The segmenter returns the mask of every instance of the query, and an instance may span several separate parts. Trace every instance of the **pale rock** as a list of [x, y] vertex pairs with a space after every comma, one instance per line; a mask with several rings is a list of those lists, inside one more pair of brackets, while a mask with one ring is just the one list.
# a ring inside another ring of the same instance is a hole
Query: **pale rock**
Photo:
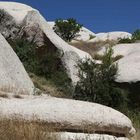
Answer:
[[34, 90], [34, 86], [32, 82], [24, 68], [21, 62], [18, 57], [15, 53], [12, 48], [1, 34], [0, 35], [0, 90], [3, 91], [10, 92], [14, 92], [18, 94], [33, 94]]
[[[114, 57], [121, 54], [122, 58], [117, 61], [118, 65], [118, 73], [116, 81], [120, 83], [125, 83], [123, 82], [130, 83], [135, 83], [139, 81], [140, 81], [140, 43], [132, 43], [128, 44], [118, 44], [114, 46], [113, 47], [114, 55], [113, 53]], [[105, 48], [104, 46], [98, 53], [98, 54], [103, 55], [106, 49]]]
[[123, 32], [115, 31], [114, 32], [102, 33], [100, 33], [96, 34], [96, 37], [88, 41], [91, 42], [95, 42], [104, 41], [102, 42], [107, 41], [119, 41], [120, 39], [124, 39], [129, 38], [129, 40], [132, 36], [133, 35], [127, 32]]
[[[46, 39], [58, 49], [63, 55], [62, 59], [62, 63], [66, 69], [69, 76], [72, 80], [73, 84], [74, 84], [79, 80], [77, 75], [78, 71], [77, 67], [76, 69], [77, 61], [83, 59], [84, 59], [91, 56], [89, 54], [74, 47], [68, 44], [59, 37], [50, 27], [46, 20], [42, 17], [38, 11], [30, 7], [23, 4], [12, 2], [8, 3], [2, 2], [0, 2], [0, 9], [2, 9], [7, 12], [12, 19], [16, 25], [11, 27], [14, 28], [19, 29], [15, 27], [20, 25], [20, 27], [28, 29], [29, 32], [29, 27], [33, 28], [34, 26], [38, 26], [38, 29], [42, 31], [40, 33], [42, 37], [42, 34], [45, 35]], [[11, 29], [8, 29], [4, 31], [8, 33], [5, 33], [10, 35], [8, 36], [4, 36], [7, 38], [12, 36], [11, 31]], [[41, 40], [42, 38], [37, 36], [36, 40], [38, 40], [38, 44], [45, 43]], [[15, 36], [18, 36], [18, 31], [16, 35], [15, 33]], [[29, 38], [33, 38], [31, 37], [29, 36]], [[3, 35], [5, 35], [4, 32]], [[32, 34], [31, 32], [30, 36]], [[8, 9], [10, 10], [7, 10]], [[8, 21], [9, 23], [9, 20]]]
[[59, 140], [130, 140], [128, 138], [124, 137], [118, 137], [110, 135], [104, 134], [95, 134], [97, 133], [93, 134], [79, 133], [64, 132], [57, 132], [59, 133], [54, 133], [54, 137], [55, 135], [58, 139]]
[[114, 51], [114, 55], [116, 56], [117, 55], [121, 55], [123, 56], [118, 62], [119, 71], [118, 76], [116, 81], [122, 83], [122, 82], [133, 83], [140, 81], [140, 43], [134, 43], [130, 44], [119, 44], [113, 47]]
[[46, 96], [38, 97], [39, 96], [33, 97], [30, 96], [23, 99], [18, 99], [14, 98], [8, 99], [1, 98], [0, 101], [0, 113], [2, 118], [21, 119], [23, 119], [29, 121], [40, 121], [46, 123], [54, 124], [58, 126], [61, 131], [68, 131], [70, 130], [72, 132], [76, 131], [88, 133], [95, 133], [97, 132], [109, 134], [111, 133], [112, 135], [116, 134], [127, 137], [128, 136], [132, 136], [135, 134], [135, 130], [133, 127], [131, 122], [126, 116], [119, 112], [113, 109], [99, 104], [86, 102], [67, 99], [64, 99]]

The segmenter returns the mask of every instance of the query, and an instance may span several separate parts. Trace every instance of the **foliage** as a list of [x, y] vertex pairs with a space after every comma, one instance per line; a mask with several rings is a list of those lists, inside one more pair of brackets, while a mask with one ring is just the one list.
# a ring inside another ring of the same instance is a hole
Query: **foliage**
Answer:
[[140, 29], [138, 29], [135, 31], [134, 32], [132, 35], [132, 39], [136, 41], [136, 40], [140, 40]]
[[132, 38], [131, 39], [129, 38], [120, 39], [118, 43], [133, 43], [139, 40], [140, 40], [140, 29], [138, 29], [134, 31], [132, 35]]
[[37, 56], [36, 55], [36, 46], [24, 40], [20, 39], [15, 39], [17, 40], [12, 41], [14, 40], [9, 40], [9, 42], [13, 48], [19, 58], [28, 72], [33, 72], [39, 74], [41, 73], [41, 69], [39, 65], [39, 60]]
[[47, 47], [47, 46], [42, 47], [43, 49], [43, 53], [39, 54], [40, 52], [37, 46], [36, 45], [24, 40], [25, 39], [18, 39], [16, 40], [9, 40], [9, 42], [13, 48], [16, 53], [23, 64], [28, 73], [32, 73], [36, 75], [45, 77], [48, 80], [52, 82], [55, 86], [59, 87], [60, 88], [58, 89], [67, 94], [71, 94], [72, 90], [72, 85], [71, 80], [68, 76], [64, 67], [63, 66], [61, 62], [61, 58], [63, 54], [63, 53], [58, 51], [58, 50], [53, 51], [49, 51]]
[[90, 36], [89, 40], [93, 39], [94, 37], [95, 39], [95, 36], [91, 34], [89, 34], [89, 38]]
[[76, 37], [76, 35], [80, 30], [82, 26], [81, 24], [77, 23], [77, 21], [75, 19], [71, 18], [70, 18], [66, 20], [59, 19], [58, 18], [55, 22], [54, 28], [53, 28], [56, 33], [63, 39], [66, 41], [70, 42], [72, 39]]
[[133, 43], [135, 41], [133, 39], [125, 38], [124, 39], [120, 39], [118, 43], [122, 44], [125, 43]]
[[117, 108], [124, 102], [125, 98], [122, 91], [118, 88], [116, 87], [114, 83], [113, 83], [116, 78], [118, 70], [118, 65], [113, 63], [113, 59], [112, 58], [113, 52], [112, 48], [108, 48], [105, 53], [103, 57], [102, 62], [101, 64], [97, 64], [95, 61], [88, 59], [85, 61], [81, 61], [78, 63], [79, 73], [78, 77], [79, 75], [80, 80], [77, 84], [75, 89], [74, 98], [77, 99], [83, 100], [100, 103], [105, 105]]

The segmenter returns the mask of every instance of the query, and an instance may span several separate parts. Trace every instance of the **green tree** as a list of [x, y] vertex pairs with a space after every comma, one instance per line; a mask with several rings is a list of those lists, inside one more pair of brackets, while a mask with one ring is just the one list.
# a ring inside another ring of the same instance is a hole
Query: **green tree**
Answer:
[[134, 32], [132, 35], [132, 39], [135, 40], [140, 40], [140, 29], [138, 29], [135, 31]]
[[80, 61], [78, 64], [79, 71], [79, 75], [78, 75], [80, 79], [76, 86], [74, 96], [72, 96], [76, 99], [83, 100], [87, 101], [100, 103], [109, 106], [118, 108], [124, 101], [125, 99], [121, 90], [115, 86], [114, 81], [116, 78], [118, 70], [118, 66], [117, 63], [113, 63], [113, 59], [112, 58], [113, 52], [112, 48], [107, 48], [102, 60], [101, 64], [96, 63], [94, 60], [88, 59], [85, 61]]
[[80, 30], [82, 26], [81, 24], [77, 23], [77, 21], [75, 19], [71, 18], [70, 18], [66, 20], [59, 19], [58, 18], [55, 22], [54, 28], [53, 28], [56, 33], [57, 34], [64, 40], [69, 42], [76, 37], [76, 35]]

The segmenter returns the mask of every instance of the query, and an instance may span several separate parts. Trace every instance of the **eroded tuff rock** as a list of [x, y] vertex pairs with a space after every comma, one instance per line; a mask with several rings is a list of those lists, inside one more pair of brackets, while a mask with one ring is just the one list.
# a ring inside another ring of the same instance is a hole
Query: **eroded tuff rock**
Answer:
[[117, 56], [115, 55], [120, 55], [124, 56], [118, 61], [119, 68], [119, 72], [117, 80], [117, 82], [121, 83], [124, 82], [131, 83], [135, 83], [139, 81], [140, 81], [140, 43], [133, 43], [131, 44], [120, 44], [113, 47], [114, 51], [114, 55]]
[[111, 108], [101, 105], [93, 103], [71, 100], [67, 99], [63, 99], [52, 97], [47, 97], [41, 96], [43, 97], [27, 97], [23, 99], [18, 99], [14, 98], [10, 99], [1, 99], [0, 102], [0, 111], [1, 117], [15, 119], [15, 118], [19, 119], [39, 121], [56, 125], [59, 129], [61, 131], [78, 132], [106, 134], [110, 134], [123, 137], [132, 136], [135, 134], [135, 130], [133, 127], [131, 122], [126, 116], [119, 112]]
[[88, 134], [84, 133], [86, 134], [82, 133], [76, 133], [64, 132], [60, 132], [58, 133], [54, 133], [54, 134], [58, 139], [59, 140], [130, 140], [128, 138], [124, 137], [118, 137], [110, 135], [104, 134], [100, 135], [102, 134]]
[[[8, 37], [13, 38], [18, 35], [22, 37], [25, 35], [25, 37], [29, 40], [35, 41], [35, 43], [39, 46], [41, 46], [47, 43], [48, 42], [50, 48], [56, 47], [59, 50], [64, 54], [62, 58], [62, 63], [66, 69], [69, 76], [72, 79], [73, 83], [77, 82], [78, 80], [77, 73], [78, 71], [76, 67], [77, 62], [79, 59], [83, 59], [86, 57], [90, 57], [88, 53], [82, 51], [70, 45], [69, 45], [58, 36], [50, 27], [46, 20], [42, 17], [38, 11], [26, 5], [18, 3], [10, 2], [0, 2], [0, 10], [2, 10], [10, 17], [11, 21], [15, 21], [13, 25], [10, 21], [9, 25], [10, 25], [18, 30], [19, 27], [20, 29], [16, 35], [13, 35], [11, 32], [11, 28], [10, 30], [4, 27], [6, 29], [5, 31], [7, 35], [8, 33]], [[9, 22], [9, 20], [5, 20], [5, 23]], [[7, 37], [3, 32], [2, 34], [7, 38]], [[17, 27], [18, 25], [18, 29]]]
[[[118, 62], [118, 66], [119, 70], [117, 80], [116, 78], [116, 82], [123, 83], [135, 83], [140, 81], [140, 60], [139, 62], [140, 58], [140, 43], [133, 43], [129, 44], [120, 44], [113, 46], [114, 56], [114, 57], [118, 55], [121, 55], [121, 58], [116, 62]], [[103, 47], [98, 53], [102, 55], [105, 51], [105, 47]]]
[[12, 48], [7, 42], [4, 37], [0, 34], [0, 90], [2, 91], [9, 92], [13, 92], [19, 94], [33, 94], [34, 88], [34, 86], [28, 75], [23, 66], [17, 55], [15, 53]]

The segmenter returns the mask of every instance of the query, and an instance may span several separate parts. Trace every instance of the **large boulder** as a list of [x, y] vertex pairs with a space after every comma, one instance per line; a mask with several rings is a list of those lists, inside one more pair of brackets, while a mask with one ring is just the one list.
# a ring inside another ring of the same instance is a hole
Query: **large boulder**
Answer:
[[[70, 45], [69, 45], [58, 36], [50, 27], [46, 20], [42, 17], [38, 11], [26, 5], [18, 3], [10, 2], [0, 2], [0, 10], [5, 11], [2, 13], [6, 13], [4, 14], [6, 18], [8, 14], [11, 20], [2, 19], [2, 21], [4, 20], [5, 25], [7, 25], [7, 21], [9, 25], [12, 26], [10, 29], [4, 26], [4, 24], [3, 23], [3, 28], [6, 29], [2, 32], [1, 30], [1, 32], [5, 37], [6, 38], [14, 38], [14, 37], [22, 35], [23, 38], [26, 33], [26, 37], [28, 36], [29, 39], [33, 38], [35, 42], [37, 41], [38, 43], [36, 44], [42, 46], [44, 42], [45, 43], [51, 48], [55, 48], [54, 47], [61, 51], [63, 55], [62, 59], [62, 63], [66, 69], [69, 76], [72, 79], [73, 83], [77, 82], [78, 80], [77, 73], [78, 71], [76, 67], [77, 62], [79, 59], [83, 59], [86, 57], [90, 57], [89, 54], [86, 53]], [[15, 27], [17, 31], [13, 33], [13, 31], [11, 34], [11, 28], [15, 30]], [[39, 31], [38, 33], [36, 29], [36, 27]], [[12, 23], [9, 21], [13, 21]], [[34, 34], [37, 33], [37, 35]], [[14, 21], [14, 25], [13, 23]]]
[[52, 97], [47, 96], [37, 97], [23, 97], [25, 98], [19, 99], [14, 98], [8, 99], [1, 98], [0, 101], [0, 113], [2, 118], [19, 119], [21, 119], [29, 121], [39, 121], [49, 124], [54, 124], [57, 128], [58, 126], [59, 131], [66, 132], [64, 131], [73, 132], [78, 132], [103, 134], [110, 134], [114, 136], [118, 136], [123, 137], [133, 136], [135, 134], [135, 130], [133, 127], [131, 122], [126, 116], [119, 112], [111, 108], [101, 105], [94, 103], [85, 102], [81, 101], [77, 101], [68, 99], [63, 99]]
[[[140, 58], [140, 43], [131, 43], [127, 44], [118, 44], [114, 46], [113, 47], [114, 55], [113, 53], [114, 57], [119, 56], [121, 56], [119, 60], [117, 61], [119, 70], [118, 75], [116, 81], [120, 83], [135, 83], [140, 81], [140, 60], [139, 62]], [[98, 51], [98, 54], [103, 55], [106, 49], [105, 47], [102, 47], [101, 50]]]
[[17, 93], [18, 94], [33, 94], [34, 88], [34, 86], [28, 75], [23, 66], [18, 57], [15, 53], [12, 48], [1, 34], [0, 35], [0, 89], [1, 91]]
[[86, 133], [88, 134], [80, 133], [76, 133], [64, 132], [60, 132], [58, 133], [54, 133], [54, 134], [58, 139], [59, 140], [130, 140], [128, 138], [124, 137], [118, 137], [110, 135], [104, 134], [90, 134]]
[[140, 43], [134, 43], [130, 44], [119, 44], [113, 47], [114, 52], [114, 56], [121, 55], [122, 55], [122, 57], [119, 61], [118, 59], [119, 73], [116, 81], [120, 83], [126, 82], [127, 83], [136, 83], [136, 82], [140, 81]]

